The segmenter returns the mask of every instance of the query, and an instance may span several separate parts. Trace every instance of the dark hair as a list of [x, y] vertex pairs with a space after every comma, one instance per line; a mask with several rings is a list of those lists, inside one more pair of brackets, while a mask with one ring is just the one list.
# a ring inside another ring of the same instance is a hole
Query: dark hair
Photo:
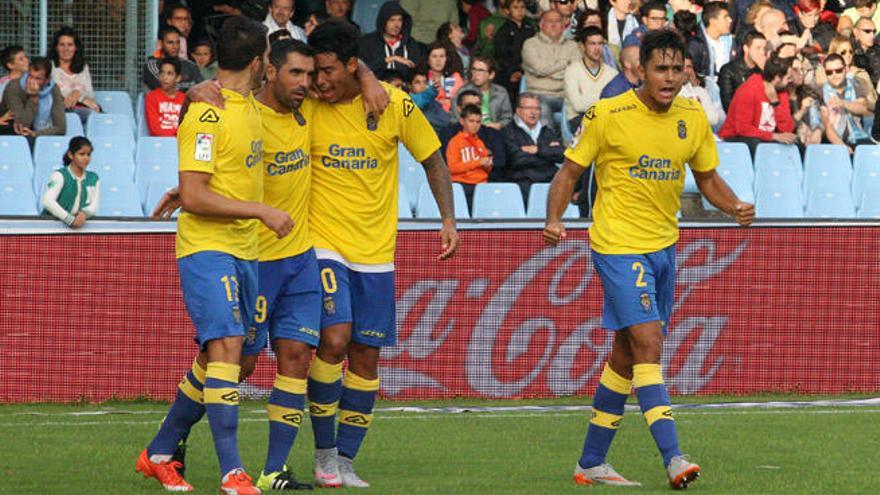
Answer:
[[63, 163], [65, 167], [71, 164], [72, 160], [69, 155], [73, 155], [81, 149], [85, 147], [89, 147], [95, 150], [90, 140], [83, 136], [77, 136], [70, 139], [67, 151], [64, 154], [63, 159]]
[[270, 46], [279, 41], [293, 38], [292, 34], [286, 29], [279, 29], [274, 32], [268, 36], [268, 39]]
[[639, 10], [640, 17], [649, 17], [650, 11], [660, 11], [666, 14], [666, 3], [658, 0], [653, 0], [648, 2], [641, 6]]
[[460, 114], [460, 118], [465, 118], [471, 115], [477, 115], [482, 117], [482, 112], [480, 108], [476, 105], [470, 104], [472, 105], [467, 105], [462, 108]]
[[743, 40], [743, 46], [750, 46], [756, 40], [766, 40], [766, 37], [762, 34], [755, 30], [750, 30], [745, 36]]
[[329, 20], [329, 21], [319, 24], [312, 32], [308, 39], [309, 45], [314, 48], [316, 54], [327, 53], [332, 53], [336, 55], [339, 61], [345, 64], [351, 59], [358, 56], [360, 45], [360, 35], [357, 29], [350, 22], [339, 20]]
[[215, 57], [215, 48], [213, 43], [209, 39], [205, 38], [201, 38], [193, 42], [188, 44], [188, 48], [191, 55], [195, 50], [195, 49], [201, 46], [207, 46], [211, 50], [212, 62]]
[[269, 56], [270, 63], [278, 70], [285, 64], [290, 53], [298, 53], [304, 56], [309, 57], [314, 56], [314, 50], [303, 42], [295, 39], [286, 39], [275, 42], [271, 46]]
[[866, 7], [876, 3], [876, 0], [853, 0], [852, 3], [852, 7], [857, 8]]
[[161, 66], [167, 65], [171, 65], [174, 69], [176, 74], [180, 75], [182, 70], [181, 65], [182, 65], [180, 59], [176, 57], [164, 57], [159, 61], [158, 66], [161, 71]]
[[30, 62], [30, 71], [39, 70], [44, 72], [47, 78], [51, 77], [52, 68], [51, 61], [46, 57], [33, 57]]
[[448, 76], [456, 72], [460, 74], [464, 72], [464, 67], [455, 47], [448, 41], [444, 42], [436, 41], [428, 45], [424, 53], [424, 55], [418, 66], [426, 71], [430, 70], [429, 61], [431, 52], [438, 49], [443, 49], [446, 54], [446, 63], [443, 70], [443, 75]]
[[579, 33], [583, 28], [584, 30], [583, 24], [588, 17], [594, 16], [598, 16], [602, 27], [601, 29], [603, 36], [607, 38], [607, 29], [606, 24], [607, 20], [598, 10], [587, 8], [582, 11], [577, 12], [576, 17], [576, 33]]
[[463, 101], [464, 97], [469, 96], [474, 96], [479, 98], [483, 98], [480, 92], [474, 89], [463, 89], [465, 90], [460, 90], [456, 96], [456, 102], [459, 107], [461, 106]]
[[17, 54], [25, 51], [23, 47], [19, 45], [12, 45], [4, 48], [0, 54], [0, 61], [5, 69], [9, 70], [7, 66], [13, 62], [14, 58]]
[[410, 85], [411, 85], [415, 78], [415, 77], [420, 76], [427, 78], [427, 73], [416, 70], [413, 70], [409, 72], [409, 76], [406, 80], [406, 82]]
[[440, 25], [436, 32], [435, 38], [436, 37], [435, 41], [449, 41], [449, 37], [452, 32], [453, 28], [453, 23], [447, 21]]
[[263, 24], [241, 15], [231, 17], [225, 21], [219, 33], [217, 44], [218, 45], [217, 54], [218, 67], [225, 70], [238, 71], [244, 70], [254, 59], [262, 57], [268, 45], [266, 34], [267, 29]]
[[158, 40], [162, 41], [168, 34], [173, 33], [177, 34], [178, 36], [182, 36], [180, 32], [176, 27], [169, 25], [164, 25], [159, 28], [157, 38]]
[[791, 65], [791, 60], [780, 58], [774, 54], [766, 62], [762, 72], [763, 79], [768, 82], [772, 81], [777, 77], [785, 77]]
[[699, 27], [696, 16], [694, 13], [687, 11], [677, 11], [673, 17], [673, 24], [676, 31], [686, 39], [691, 39], [697, 36], [700, 28]]
[[78, 74], [83, 71], [86, 63], [83, 45], [79, 36], [73, 28], [68, 26], [63, 26], [54, 33], [52, 43], [49, 51], [48, 58], [52, 60], [56, 67], [60, 67], [60, 62], [57, 47], [61, 37], [64, 36], [72, 37], [75, 45], [75, 52], [71, 64], [71, 71]]
[[728, 7], [727, 3], [720, 1], [712, 1], [705, 4], [702, 13], [702, 20], [704, 25], [708, 27], [710, 19], [715, 19], [723, 12], [728, 11]]
[[495, 62], [493, 58], [483, 55], [475, 55], [470, 58], [469, 64], [469, 68], [472, 72], [475, 61], [476, 62], [480, 62], [486, 65], [488, 72], [495, 72], [496, 70]]
[[601, 29], [595, 26], [590, 26], [578, 31], [576, 36], [576, 40], [580, 43], [585, 43], [589, 37], [598, 36], [602, 36], [604, 40], [604, 35]]
[[386, 82], [390, 82], [396, 80], [400, 80], [404, 82], [408, 82], [400, 70], [394, 69], [382, 68], [375, 76], [380, 80]]
[[167, 19], [171, 18], [176, 10], [185, 10], [189, 13], [191, 13], [190, 9], [186, 6], [182, 4], [178, 1], [174, 1], [169, 3], [165, 5], [165, 8], [163, 13], [167, 23]]
[[668, 50], [681, 53], [683, 59], [685, 51], [685, 43], [684, 39], [681, 35], [670, 29], [660, 29], [662, 30], [649, 31], [642, 39], [639, 51], [639, 55], [640, 63], [643, 67], [647, 67], [647, 63], [653, 52], [659, 50], [662, 52]]
[[846, 65], [845, 61], [841, 55], [834, 53], [827, 55], [823, 62], [822, 61], [823, 69], [827, 63], [830, 62], [835, 61], [839, 61], [846, 69]]

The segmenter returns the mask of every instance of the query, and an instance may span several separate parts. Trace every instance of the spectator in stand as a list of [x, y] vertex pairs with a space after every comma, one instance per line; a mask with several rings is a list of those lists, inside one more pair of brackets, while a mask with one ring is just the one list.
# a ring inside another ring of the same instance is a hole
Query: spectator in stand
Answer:
[[268, 36], [279, 30], [284, 29], [288, 31], [293, 38], [303, 42], [307, 41], [306, 35], [303, 29], [293, 23], [292, 19], [294, 12], [294, 0], [271, 0], [269, 4], [268, 13], [263, 23], [268, 28]]
[[487, 182], [493, 165], [493, 155], [478, 135], [481, 126], [482, 114], [480, 108], [475, 105], [468, 105], [463, 107], [459, 120], [462, 130], [452, 137], [446, 149], [446, 157], [452, 181], [462, 184], [469, 209], [471, 206], [475, 185]]
[[[583, 56], [577, 43], [562, 36], [563, 20], [558, 11], [550, 10], [542, 14], [539, 24], [539, 33], [524, 42], [522, 52], [523, 67], [529, 93], [538, 96], [541, 102], [542, 119], [545, 126], [553, 125], [552, 113], [562, 110], [565, 86], [564, 77], [566, 68], [571, 63], [577, 62]], [[617, 0], [621, 2], [630, 0]]]
[[[853, 43], [847, 38], [839, 35], [834, 38], [830, 44], [829, 49], [829, 54], [838, 54], [844, 59], [848, 76], [856, 79], [863, 90], [864, 90], [869, 110], [874, 111], [876, 104], [878, 95], [870, 76], [866, 70], [854, 65], [854, 56]], [[826, 76], [823, 65], [816, 68], [815, 79], [817, 86], [822, 87], [826, 81]]]
[[[490, 182], [502, 182], [506, 181], [505, 177], [506, 157], [505, 145], [502, 132], [482, 124], [477, 134], [493, 155], [493, 166], [489, 176]], [[481, 92], [475, 89], [468, 89], [462, 88], [455, 98], [457, 108], [463, 108], [470, 105], [480, 107], [482, 103]], [[462, 130], [461, 124], [457, 121], [444, 127], [438, 132], [442, 145], [441, 152], [445, 157], [447, 147], [452, 137]]]
[[376, 22], [376, 30], [363, 38], [360, 45], [360, 57], [364, 62], [374, 73], [378, 73], [382, 70], [395, 70], [401, 73], [405, 81], [409, 79], [416, 65], [422, 58], [422, 50], [419, 43], [411, 37], [412, 17], [396, 2], [391, 0], [381, 5]]
[[880, 80], [880, 48], [875, 43], [875, 37], [877, 33], [876, 27], [871, 19], [864, 17], [858, 20], [854, 26], [853, 35], [855, 42], [855, 52], [853, 61], [854, 65], [867, 71], [870, 77], [873, 86], [876, 86]]
[[[50, 77], [52, 66], [48, 58], [34, 57], [31, 61], [28, 71], [19, 78], [6, 85], [0, 106], [0, 114], [7, 122], [4, 126], [0, 126], [0, 134], [14, 134], [27, 137], [32, 145], [36, 137], [44, 135], [65, 135], [66, 129], [64, 99], [58, 86]], [[13, 120], [9, 120], [10, 111]]]
[[180, 115], [185, 96], [177, 87], [180, 80], [181, 59], [174, 57], [168, 57], [159, 61], [160, 72], [158, 76], [160, 87], [146, 94], [144, 102], [145, 119], [151, 136], [176, 137]]
[[600, 99], [609, 98], [622, 94], [641, 85], [639, 70], [640, 65], [638, 40], [631, 36], [620, 52], [620, 58], [619, 65], [622, 69], [602, 90], [600, 94]]
[[329, 15], [324, 12], [313, 12], [309, 14], [304, 25], [304, 34], [308, 37], [315, 28], [319, 25], [325, 22], [330, 19]]
[[841, 56], [836, 54], [831, 54], [824, 59], [823, 64], [827, 79], [822, 88], [823, 100], [828, 110], [822, 113], [822, 120], [827, 141], [833, 144], [844, 144], [852, 155], [856, 146], [863, 144], [874, 144], [862, 124], [862, 118], [873, 114], [868, 108], [865, 89], [861, 87], [856, 79], [848, 76], [846, 64]]
[[403, 75], [399, 71], [393, 70], [385, 70], [376, 75], [380, 80], [389, 84], [403, 91], [408, 92], [408, 84]]
[[666, 11], [666, 4], [659, 0], [653, 0], [643, 4], [639, 9], [639, 13], [641, 21], [640, 26], [632, 33], [640, 40], [649, 31], [662, 29], [667, 26]]
[[566, 69], [564, 74], [565, 90], [565, 100], [567, 112], [565, 118], [571, 130], [575, 132], [580, 123], [583, 113], [600, 98], [601, 93], [605, 86], [617, 75], [617, 71], [602, 62], [602, 48], [606, 45], [601, 29], [591, 26], [580, 31], [578, 35], [578, 42], [582, 44], [583, 57], [578, 61], [571, 63]]
[[413, 26], [411, 35], [417, 40], [421, 42], [427, 42], [433, 38], [438, 27], [445, 22], [458, 23], [458, 13], [457, 2], [449, 0], [444, 1], [432, 0], [400, 0], [400, 6], [404, 8], [413, 18]]
[[86, 170], [90, 163], [93, 150], [93, 146], [87, 138], [81, 136], [70, 139], [68, 149], [63, 158], [64, 167], [58, 169], [50, 176], [42, 196], [43, 216], [53, 216], [72, 228], [79, 228], [86, 224], [87, 219], [92, 217], [97, 213], [100, 195], [100, 181], [98, 175], [94, 172]]
[[508, 4], [508, 15], [507, 19], [498, 30], [495, 36], [497, 43], [495, 50], [496, 67], [498, 67], [498, 80], [507, 90], [509, 94], [514, 97], [518, 93], [520, 80], [523, 76], [522, 63], [522, 47], [525, 41], [537, 34], [537, 26], [534, 19], [526, 16], [526, 5], [525, 0], [510, 0]]
[[822, 103], [821, 94], [812, 86], [803, 84], [794, 88], [794, 93], [789, 91], [793, 114], [793, 119], [796, 125], [797, 142], [804, 146], [823, 143], [824, 129], [822, 115], [827, 112], [827, 108]]
[[[484, 0], [460, 0], [460, 7], [467, 16], [467, 33], [463, 40], [464, 44], [469, 47], [474, 46], [478, 40], [480, 23], [486, 18], [490, 16], [491, 12], [484, 6]], [[457, 25], [457, 23], [448, 21], [450, 25]]]
[[742, 55], [732, 60], [720, 69], [719, 80], [720, 95], [723, 108], [727, 112], [737, 88], [743, 84], [750, 75], [763, 69], [768, 56], [767, 43], [763, 35], [755, 31], [751, 31], [744, 38], [744, 42], [741, 49]]
[[[0, 55], [0, 62], [6, 70], [7, 74], [0, 78], [0, 101], [2, 101], [2, 94], [6, 86], [11, 80], [19, 78], [28, 71], [30, 63], [29, 59], [23, 47], [15, 45], [4, 48]], [[3, 122], [3, 116], [0, 116], [0, 126], [7, 124]]]
[[[512, 121], [513, 113], [508, 93], [504, 87], [494, 83], [495, 74], [494, 63], [490, 57], [477, 56], [471, 59], [471, 64], [469, 69], [470, 77], [468, 84], [464, 85], [459, 92], [470, 89], [477, 91], [481, 98], [478, 106], [483, 113], [482, 126], [500, 131], [503, 127]], [[459, 105], [453, 104], [452, 118], [455, 122], [459, 115]]]
[[773, 56], [766, 63], [762, 72], [753, 74], [737, 89], [727, 113], [727, 117], [717, 135], [726, 141], [741, 142], [748, 144], [753, 156], [759, 143], [774, 141], [786, 144], [793, 144], [796, 140], [794, 122], [786, 89], [791, 80], [791, 68], [790, 61]]
[[[179, 58], [186, 60], [188, 55], [188, 42], [193, 26], [193, 19], [190, 10], [185, 6], [177, 3], [166, 6], [166, 16], [165, 21], [167, 25], [177, 28], [180, 33], [180, 46], [178, 54]], [[162, 58], [161, 47], [158, 46], [153, 55]]]
[[857, 21], [861, 18], [866, 17], [872, 20], [875, 25], [880, 24], [880, 9], [878, 9], [876, 0], [853, 0], [847, 4], [851, 6], [844, 10], [838, 21], [837, 29], [838, 33], [846, 35], [852, 31]]
[[84, 123], [87, 119], [89, 114], [101, 111], [101, 106], [96, 102], [89, 67], [86, 61], [83, 44], [79, 36], [72, 28], [65, 26], [55, 32], [49, 53], [49, 57], [52, 61], [52, 79], [57, 85], [63, 97], [66, 110], [76, 112]]
[[514, 120], [503, 129], [507, 160], [506, 181], [515, 182], [520, 186], [524, 201], [527, 205], [529, 189], [533, 183], [550, 182], [558, 170], [558, 164], [563, 161], [564, 146], [560, 135], [554, 128], [542, 124], [541, 114], [542, 108], [539, 97], [534, 94], [528, 92], [519, 94]]
[[[823, 53], [828, 50], [830, 42], [836, 34], [834, 24], [822, 21], [823, 12], [820, 6], [820, 0], [800, 0], [794, 8], [797, 20], [794, 24], [800, 34], [801, 39], [804, 41], [804, 46], [809, 47], [817, 44]], [[832, 13], [831, 15], [835, 19], [837, 18]]]
[[637, 30], [639, 26], [638, 19], [631, 13], [632, 7], [632, 0], [610, 0], [611, 8], [608, 12], [607, 22], [608, 38], [608, 44], [616, 50], [620, 51], [627, 36]]
[[449, 43], [456, 49], [456, 53], [461, 61], [464, 67], [468, 67], [470, 63], [470, 51], [463, 41], [465, 34], [461, 27], [457, 24], [447, 22], [443, 24], [438, 28], [435, 41], [445, 43]]
[[191, 58], [197, 66], [204, 81], [205, 80], [211, 80], [215, 78], [218, 67], [214, 54], [214, 48], [212, 43], [206, 39], [200, 39], [192, 44]]
[[563, 34], [566, 39], [574, 40], [578, 31], [577, 26], [576, 10], [577, 6], [575, 0], [550, 0], [550, 9], [559, 12], [563, 20]]
[[765, 10], [772, 8], [778, 9], [783, 11], [786, 19], [790, 20], [794, 20], [795, 16], [791, 6], [798, 0], [736, 0], [732, 5], [733, 7], [730, 12], [733, 17], [737, 26], [737, 38], [741, 38], [751, 30], [755, 28], [757, 21]]
[[[581, 11], [578, 15], [578, 24], [580, 30], [593, 26], [601, 29], [607, 41], [607, 33], [602, 20], [602, 14], [597, 10], [588, 8]], [[606, 43], [602, 51], [603, 63], [619, 71], [617, 56], [616, 52]]]
[[703, 11], [702, 18], [703, 26], [698, 32], [696, 37], [689, 39], [687, 45], [687, 51], [693, 58], [695, 72], [703, 77], [708, 76], [717, 76], [721, 68], [731, 60], [734, 47], [734, 41], [731, 32], [732, 20], [729, 14], [727, 3], [719, 1], [714, 1], [706, 4]]
[[499, 47], [495, 42], [496, 36], [499, 30], [507, 20], [509, 15], [509, 8], [512, 0], [496, 0], [497, 6], [496, 10], [488, 17], [480, 23], [478, 40], [474, 50], [474, 53], [495, 58], [497, 64], [500, 60], [495, 50]]
[[681, 12], [688, 12], [694, 14], [697, 23], [699, 24], [702, 20], [702, 5], [691, 2], [691, 0], [669, 0], [667, 4], [667, 20], [672, 22], [676, 13]]
[[293, 35], [289, 31], [285, 29], [280, 29], [275, 31], [268, 36], [269, 46], [277, 42], [289, 39], [293, 39]]
[[331, 20], [339, 20], [347, 22], [355, 26], [360, 30], [360, 26], [351, 20], [350, 16], [352, 8], [352, 0], [326, 0], [325, 5], [325, 9]]
[[461, 75], [464, 70], [454, 48], [448, 43], [441, 43], [435, 42], [427, 46], [427, 55], [419, 65], [418, 72], [427, 73], [429, 81], [434, 87], [437, 92], [437, 100], [445, 112], [451, 112], [452, 100], [465, 81]]
[[421, 71], [415, 70], [412, 74], [409, 84], [410, 95], [414, 103], [420, 108], [427, 119], [437, 133], [440, 134], [443, 129], [447, 127], [450, 120], [450, 114], [444, 110], [437, 100], [438, 92], [434, 85], [430, 85], [427, 70]]
[[788, 31], [785, 15], [781, 10], [771, 8], [763, 11], [759, 16], [755, 24], [755, 29], [764, 36], [771, 50], [775, 50], [781, 44], [780, 37], [783, 33]]
[[[679, 93], [680, 96], [697, 100], [702, 106], [707, 116], [707, 120], [714, 130], [724, 120], [724, 112], [719, 103], [713, 101], [707, 89], [703, 86], [699, 76], [696, 72], [693, 58], [691, 53], [686, 53], [684, 63], [685, 82]], [[704, 19], [708, 8], [704, 11]]]
[[[159, 31], [158, 35], [162, 52], [162, 57], [152, 57], [147, 60], [143, 69], [143, 83], [150, 90], [159, 88], [160, 84], [158, 79], [159, 69], [159, 61], [163, 58], [172, 57], [176, 57], [179, 51], [180, 35], [179, 31], [173, 26], [162, 26]], [[178, 88], [184, 91], [203, 80], [199, 68], [194, 64], [188, 60], [181, 59], [181, 80]]]

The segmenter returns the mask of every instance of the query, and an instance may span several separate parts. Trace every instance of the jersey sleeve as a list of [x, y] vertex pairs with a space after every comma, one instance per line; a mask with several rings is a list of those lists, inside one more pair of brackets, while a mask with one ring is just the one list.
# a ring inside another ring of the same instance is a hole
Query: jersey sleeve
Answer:
[[408, 94], [400, 92], [399, 97], [395, 94], [396, 105], [388, 110], [400, 113], [394, 117], [401, 119], [400, 132], [400, 139], [416, 160], [421, 163], [441, 147], [440, 142], [434, 130], [422, 112]]
[[197, 103], [190, 106], [178, 130], [179, 171], [192, 171], [213, 174], [217, 163], [217, 143], [220, 138], [219, 133], [221, 129], [219, 112], [214, 108], [205, 104]]
[[565, 151], [564, 156], [582, 167], [587, 168], [593, 163], [598, 155], [600, 147], [604, 140], [604, 129], [607, 116], [605, 112], [599, 109], [596, 103], [587, 109], [583, 117], [578, 130], [567, 150]]
[[697, 118], [701, 129], [698, 140], [696, 152], [692, 158], [688, 162], [692, 170], [699, 172], [707, 172], [716, 168], [720, 162], [715, 139], [708, 122], [705, 112], [700, 111]]

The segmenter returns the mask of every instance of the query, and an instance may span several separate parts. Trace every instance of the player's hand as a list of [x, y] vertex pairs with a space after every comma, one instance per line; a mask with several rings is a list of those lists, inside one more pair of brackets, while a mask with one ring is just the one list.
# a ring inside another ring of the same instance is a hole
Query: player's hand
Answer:
[[83, 226], [86, 222], [87, 219], [85, 214], [82, 212], [78, 212], [75, 217], [74, 221], [71, 223], [70, 227], [73, 228], [79, 228]]
[[190, 103], [201, 102], [207, 103], [221, 109], [225, 109], [225, 101], [220, 90], [220, 86], [218, 82], [213, 80], [208, 80], [197, 84], [190, 88], [186, 93], [186, 98]]
[[294, 223], [289, 214], [281, 210], [272, 207], [266, 206], [260, 218], [260, 219], [266, 226], [268, 228], [274, 232], [279, 239], [284, 237], [290, 233], [294, 225]]
[[565, 226], [560, 222], [554, 221], [552, 222], [547, 222], [543, 231], [543, 237], [546, 245], [555, 246], [567, 237]]
[[459, 244], [459, 238], [454, 221], [448, 222], [444, 221], [443, 225], [440, 230], [439, 234], [443, 251], [437, 258], [438, 261], [446, 260], [454, 256]]
[[150, 217], [155, 220], [166, 220], [170, 219], [172, 215], [182, 204], [178, 186], [166, 191], [155, 207]]
[[362, 87], [363, 102], [365, 111], [368, 114], [373, 113], [378, 117], [380, 117], [387, 107], [390, 101], [390, 98], [387, 91], [379, 84], [367, 84]]
[[755, 209], [754, 204], [742, 202], [736, 202], [734, 209], [734, 218], [740, 226], [746, 227], [752, 224], [755, 217]]

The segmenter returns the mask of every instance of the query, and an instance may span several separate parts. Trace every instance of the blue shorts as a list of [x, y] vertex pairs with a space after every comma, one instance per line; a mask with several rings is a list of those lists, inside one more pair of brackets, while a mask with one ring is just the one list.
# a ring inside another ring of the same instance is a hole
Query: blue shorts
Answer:
[[604, 292], [603, 327], [612, 330], [619, 330], [637, 324], [653, 321], [659, 321], [665, 335], [674, 301], [675, 277], [676, 273], [675, 244], [653, 253], [626, 255], [605, 255], [592, 251], [594, 265], [600, 276]]
[[255, 318], [257, 333], [255, 345], [251, 348], [247, 348], [244, 354], [257, 354], [265, 348], [267, 340], [288, 339], [303, 342], [315, 348], [319, 341], [320, 312], [322, 295], [320, 286], [318, 265], [314, 250], [310, 249], [298, 255], [278, 260], [259, 262], [259, 280], [260, 294], [257, 300]]
[[318, 259], [323, 294], [321, 322], [321, 328], [346, 323], [352, 323], [352, 341], [372, 347], [396, 346], [396, 313], [394, 272], [370, 273], [355, 271], [334, 260]]
[[257, 261], [242, 260], [226, 253], [215, 251], [202, 251], [178, 259], [178, 267], [185, 306], [196, 330], [196, 340], [201, 350], [205, 350], [207, 342], [217, 339], [240, 336], [245, 337], [244, 348], [256, 340], [256, 330], [254, 320], [254, 310], [258, 292]]

